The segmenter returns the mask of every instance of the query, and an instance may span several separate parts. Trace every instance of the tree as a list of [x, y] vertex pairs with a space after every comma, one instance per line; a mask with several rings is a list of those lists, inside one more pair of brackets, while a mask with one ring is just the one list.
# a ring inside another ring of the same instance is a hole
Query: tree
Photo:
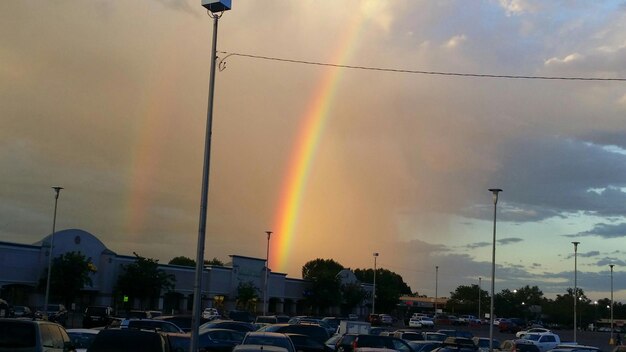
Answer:
[[474, 284], [469, 286], [465, 285], [458, 286], [453, 292], [450, 292], [450, 298], [447, 304], [448, 309], [458, 314], [475, 314], [478, 310], [478, 303], [480, 298], [481, 305], [484, 302], [490, 302], [489, 295], [487, 291], [480, 289], [478, 285]]
[[[404, 295], [411, 294], [411, 289], [403, 280], [401, 276], [386, 269], [377, 268], [376, 273], [376, 311], [379, 312], [391, 311], [398, 305], [400, 296]], [[372, 269], [356, 269], [354, 272], [356, 277], [362, 282], [373, 282], [374, 270]]]
[[141, 257], [137, 253], [133, 253], [136, 258], [136, 262], [122, 266], [122, 273], [119, 275], [115, 290], [118, 293], [127, 296], [131, 299], [139, 299], [141, 302], [141, 306], [145, 309], [154, 307], [160, 296], [162, 290], [172, 290], [174, 287], [175, 277], [158, 268], [158, 260]]
[[183, 256], [179, 256], [170, 260], [168, 264], [173, 265], [187, 266], [191, 267], [195, 267], [196, 263], [193, 259]]
[[331, 259], [318, 259], [307, 262], [302, 269], [302, 275], [303, 279], [311, 281], [311, 286], [310, 291], [305, 294], [310, 305], [315, 309], [324, 310], [333, 306], [340, 306], [342, 298], [341, 284], [337, 274], [345, 268], [340, 264]]
[[237, 300], [236, 306], [240, 309], [247, 310], [253, 312], [256, 308], [256, 303], [259, 297], [259, 289], [251, 282], [244, 283], [239, 283], [237, 290], [238, 293], [236, 298]]
[[[168, 264], [173, 265], [188, 266], [193, 267], [197, 266], [195, 260], [184, 256], [179, 256], [170, 260]], [[213, 260], [204, 260], [204, 265], [224, 266], [223, 262], [216, 258], [211, 259]]]
[[342, 312], [349, 313], [356, 307], [360, 305], [366, 296], [366, 292], [363, 288], [359, 283], [349, 283], [341, 286], [342, 306]]
[[[81, 290], [87, 286], [92, 286], [91, 275], [97, 271], [97, 269], [91, 259], [80, 253], [72, 251], [61, 255], [53, 259], [52, 270], [50, 276], [50, 296], [62, 300], [63, 304], [69, 307]], [[40, 280], [39, 285], [40, 289], [45, 290], [47, 278], [47, 268], [43, 276]]]

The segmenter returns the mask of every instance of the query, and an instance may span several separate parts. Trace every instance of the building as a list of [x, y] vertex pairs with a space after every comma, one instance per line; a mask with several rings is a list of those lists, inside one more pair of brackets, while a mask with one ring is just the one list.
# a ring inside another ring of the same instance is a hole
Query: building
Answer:
[[[96, 236], [79, 229], [69, 229], [56, 232], [54, 236], [53, 258], [69, 252], [79, 252], [91, 259], [97, 270], [92, 276], [92, 285], [81, 290], [80, 296], [71, 308], [80, 309], [89, 305], [104, 305], [116, 307], [121, 298], [114, 291], [118, 276], [123, 272], [123, 266], [134, 262], [137, 257], [115, 253], [107, 248]], [[0, 242], [0, 296], [15, 305], [19, 304], [34, 307], [41, 307], [44, 303], [44, 295], [38, 288], [48, 265], [51, 235], [32, 245], [4, 242]], [[265, 259], [231, 255], [231, 261], [223, 266], [206, 266], [203, 273], [202, 284], [202, 307], [218, 307], [224, 310], [232, 310], [236, 308], [236, 299], [240, 283], [251, 284], [259, 289], [259, 297], [263, 297], [263, 291], [265, 280]], [[301, 279], [288, 278], [286, 274], [270, 272], [268, 279], [268, 312], [292, 315], [301, 314], [305, 309], [305, 295], [309, 282]], [[158, 309], [168, 313], [182, 313], [191, 311], [193, 303], [193, 289], [195, 281], [195, 267], [159, 264], [159, 268], [175, 277], [175, 287], [173, 291], [165, 293], [159, 298]], [[129, 302], [130, 308], [141, 309], [140, 302]], [[262, 298], [257, 303], [257, 311], [263, 311]], [[342, 272], [342, 276], [352, 281], [354, 276]], [[369, 285], [363, 285], [367, 291]]]

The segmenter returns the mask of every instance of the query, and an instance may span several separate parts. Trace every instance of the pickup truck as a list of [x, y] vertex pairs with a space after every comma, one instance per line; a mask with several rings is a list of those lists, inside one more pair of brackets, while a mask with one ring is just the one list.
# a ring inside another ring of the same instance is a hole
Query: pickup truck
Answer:
[[522, 336], [521, 340], [525, 341], [529, 341], [531, 343], [535, 345], [539, 348], [540, 352], [545, 352], [554, 348], [561, 343], [560, 337], [556, 334], [552, 333], [529, 333]]

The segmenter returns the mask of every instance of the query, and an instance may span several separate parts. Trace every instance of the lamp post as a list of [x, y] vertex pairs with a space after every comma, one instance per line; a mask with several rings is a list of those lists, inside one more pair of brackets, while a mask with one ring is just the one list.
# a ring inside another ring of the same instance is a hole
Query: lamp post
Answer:
[[498, 196], [502, 189], [493, 188], [488, 190], [493, 193], [493, 198], [494, 209], [493, 214], [493, 234], [492, 255], [491, 286], [490, 313], [489, 336], [489, 351], [493, 352], [493, 333], [494, 311], [494, 296], [495, 274], [495, 261], [496, 239], [496, 222], [497, 208]]
[[611, 338], [612, 340], [613, 338], [614, 331], [613, 308], [614, 305], [613, 300], [613, 270], [614, 264], [610, 264], [610, 270], [611, 274], [610, 279], [611, 297], [610, 316]]
[[263, 308], [263, 315], [267, 315], [267, 304], [268, 290], [269, 268], [269, 257], [270, 239], [272, 232], [273, 231], [266, 231], [267, 237], [267, 249], [266, 258], [265, 279], [264, 295]]
[[213, 18], [213, 31], [210, 70], [206, 126], [204, 155], [199, 222], [197, 248], [196, 265], [193, 301], [193, 311], [191, 329], [191, 333], [190, 352], [195, 352], [198, 350], [199, 338], [199, 328], [201, 305], [201, 294], [202, 278], [204, 266], [204, 254], [206, 231], [206, 222], [207, 204], [209, 185], [209, 180], [211, 145], [215, 79], [217, 54], [217, 40], [218, 20], [222, 16], [224, 11], [230, 10], [231, 6], [231, 0], [201, 0], [201, 5], [206, 8], [209, 16]]
[[373, 253], [374, 259], [374, 267], [373, 286], [372, 305], [372, 314], [375, 314], [375, 309], [376, 291], [376, 277], [377, 265], [376, 267], [377, 262], [377, 258], [379, 255], [378, 251]]
[[46, 321], [48, 318], [48, 308], [49, 296], [52, 265], [53, 249], [55, 230], [56, 223], [57, 205], [60, 192], [63, 188], [63, 187], [56, 186], [51, 188], [55, 190], [55, 200], [53, 220], [53, 224], [49, 250], [48, 259], [48, 268], [46, 286], [44, 302], [44, 314]]
[[577, 283], [577, 248], [579, 243], [580, 245], [580, 242], [576, 241], [572, 241], [574, 242], [570, 242], [574, 245], [574, 260], [575, 258], [574, 265], [574, 332], [573, 337], [575, 344], [577, 341], [577, 302], [578, 298]]
[[436, 272], [435, 289], [435, 293], [434, 312], [434, 317], [436, 318], [437, 313], [437, 309], [438, 291], [438, 266], [436, 266]]
[[478, 318], [482, 323], [481, 312], [481, 282], [482, 278], [480, 277], [479, 276], [478, 294]]

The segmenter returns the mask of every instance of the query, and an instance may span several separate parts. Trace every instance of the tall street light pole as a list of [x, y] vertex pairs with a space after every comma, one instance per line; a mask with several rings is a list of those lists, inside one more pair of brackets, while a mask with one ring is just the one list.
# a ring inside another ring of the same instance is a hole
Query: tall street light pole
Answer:
[[491, 288], [490, 313], [489, 336], [489, 351], [493, 352], [493, 333], [494, 311], [494, 298], [495, 276], [495, 262], [496, 240], [496, 222], [497, 208], [498, 196], [502, 189], [493, 188], [488, 190], [493, 193], [493, 202], [494, 206], [493, 217], [493, 236], [492, 253]]
[[436, 319], [437, 311], [438, 291], [438, 266], [436, 266], [436, 270], [435, 289], [435, 293], [434, 312], [434, 316]]
[[263, 306], [263, 315], [267, 315], [267, 307], [268, 303], [267, 299], [268, 295], [268, 290], [269, 268], [269, 257], [270, 239], [272, 232], [273, 231], [266, 231], [267, 237], [267, 249], [266, 258], [265, 279], [264, 295]]
[[480, 277], [479, 276], [478, 294], [478, 318], [482, 323], [481, 312], [481, 282], [482, 278]]
[[372, 305], [372, 314], [375, 314], [375, 310], [376, 290], [376, 284], [377, 258], [379, 255], [378, 251], [373, 253], [374, 259], [374, 267], [373, 286]]
[[610, 274], [611, 272], [610, 280], [611, 298], [610, 317], [611, 337], [610, 339], [613, 339], [614, 331], [613, 308], [614, 305], [613, 300], [613, 272], [614, 264], [610, 264]]
[[218, 21], [224, 11], [230, 10], [231, 6], [231, 0], [201, 0], [201, 5], [206, 8], [209, 16], [213, 18], [213, 31], [210, 70], [208, 100], [203, 169], [199, 223], [197, 247], [196, 266], [193, 302], [193, 311], [191, 329], [191, 333], [190, 352], [197, 352], [199, 343], [199, 327], [201, 307], [201, 295], [202, 277], [204, 269], [204, 255], [206, 231], [207, 202], [208, 196], [211, 147], [212, 123], [213, 116], [214, 94], [217, 53], [217, 39]]
[[577, 303], [578, 299], [577, 280], [577, 248], [580, 243], [581, 242], [575, 241], [574, 242], [570, 242], [574, 245], [574, 260], [575, 258], [574, 265], [574, 310], [574, 333], [573, 337], [575, 344], [577, 341]]
[[55, 190], [55, 199], [53, 221], [52, 232], [51, 236], [50, 243], [48, 258], [48, 268], [46, 286], [44, 302], [44, 311], [45, 319], [48, 320], [48, 309], [49, 297], [50, 285], [52, 266], [53, 248], [55, 231], [56, 222], [57, 208], [58, 200], [60, 192], [63, 188], [63, 187], [56, 186], [51, 188]]

